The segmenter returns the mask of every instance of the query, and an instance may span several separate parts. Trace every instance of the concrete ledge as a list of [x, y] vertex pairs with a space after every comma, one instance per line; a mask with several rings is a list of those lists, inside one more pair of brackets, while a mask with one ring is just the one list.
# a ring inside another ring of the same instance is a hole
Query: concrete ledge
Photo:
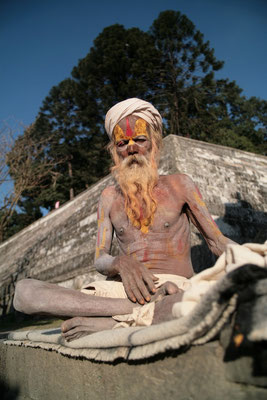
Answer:
[[111, 364], [68, 358], [57, 353], [44, 350], [13, 346], [7, 346], [0, 342], [0, 383], [1, 394], [5, 389], [4, 399], [31, 400], [77, 399], [104, 400], [140, 399], [153, 400], [161, 399], [168, 400], [205, 400], [210, 399], [223, 400], [227, 399], [262, 400], [267, 398], [267, 389], [230, 382], [225, 379], [225, 375], [223, 359], [223, 351], [218, 342], [214, 341], [203, 346], [192, 347], [184, 353], [174, 352], [141, 362], [116, 362]]

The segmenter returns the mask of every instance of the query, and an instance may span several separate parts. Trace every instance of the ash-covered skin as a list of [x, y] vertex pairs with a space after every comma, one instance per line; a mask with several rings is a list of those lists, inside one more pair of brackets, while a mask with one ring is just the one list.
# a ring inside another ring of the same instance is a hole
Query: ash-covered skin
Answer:
[[[109, 277], [114, 277], [119, 274], [121, 278], [128, 296], [130, 300], [143, 304], [150, 299], [150, 294], [155, 291], [154, 278], [153, 273], [175, 274], [190, 278], [193, 274], [190, 251], [190, 220], [202, 234], [212, 252], [219, 256], [231, 241], [222, 234], [210, 215], [198, 189], [190, 177], [184, 174], [175, 174], [166, 176], [160, 176], [156, 185], [153, 190], [153, 196], [157, 203], [157, 208], [153, 219], [153, 223], [145, 234], [139, 229], [133, 226], [127, 217], [124, 206], [124, 199], [117, 186], [112, 186], [105, 189], [100, 197], [98, 213], [102, 216], [99, 227], [96, 259], [95, 265], [98, 271]], [[122, 160], [138, 155], [147, 156], [151, 150], [151, 141], [145, 125], [143, 130], [136, 135], [134, 128], [138, 118], [130, 116], [122, 120], [115, 128], [115, 140], [117, 147], [117, 153]], [[113, 258], [109, 254], [114, 230], [117, 238], [121, 255]]]
[[[200, 197], [197, 189], [190, 177], [182, 174], [167, 176], [160, 176], [157, 186], [153, 189], [157, 202], [157, 209], [154, 217], [154, 221], [146, 235], [131, 225], [124, 211], [124, 201], [120, 193], [115, 186], [106, 188], [102, 193], [99, 204], [99, 209], [105, 215], [99, 230], [99, 242], [103, 242], [102, 238], [105, 234], [105, 244], [100, 251], [95, 264], [98, 271], [110, 277], [120, 274], [129, 298], [142, 304], [150, 299], [149, 288], [151, 293], [155, 290], [153, 273], [162, 273], [179, 275], [189, 278], [193, 275], [190, 252], [190, 219], [199, 230], [207, 242], [210, 249], [214, 254], [219, 255], [225, 250], [226, 244], [230, 242], [219, 230], [209, 213], [203, 200], [199, 201]], [[113, 258], [109, 254], [114, 231], [115, 231], [119, 246], [121, 255]]]

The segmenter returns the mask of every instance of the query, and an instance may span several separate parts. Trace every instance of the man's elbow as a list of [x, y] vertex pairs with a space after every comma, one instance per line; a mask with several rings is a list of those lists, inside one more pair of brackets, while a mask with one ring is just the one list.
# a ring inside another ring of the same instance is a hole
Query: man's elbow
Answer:
[[97, 271], [102, 274], [106, 276], [111, 276], [112, 274], [112, 264], [114, 260], [114, 257], [110, 255], [105, 253], [106, 254], [103, 254], [99, 257], [95, 259], [95, 261], [94, 265]]
[[101, 260], [99, 258], [97, 259], [96, 259], [94, 263], [94, 267], [97, 269], [95, 270], [101, 274], [105, 275], [105, 269], [102, 263], [101, 264]]
[[238, 244], [222, 234], [216, 239], [218, 240], [210, 240], [208, 241], [208, 245], [210, 249], [216, 256], [220, 256], [226, 249], [228, 244]]

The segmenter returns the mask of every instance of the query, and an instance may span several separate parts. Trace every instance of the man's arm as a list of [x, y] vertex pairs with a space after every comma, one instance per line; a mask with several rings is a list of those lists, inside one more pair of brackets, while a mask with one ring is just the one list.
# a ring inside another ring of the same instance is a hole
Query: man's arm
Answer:
[[109, 216], [110, 210], [112, 203], [112, 192], [111, 188], [106, 188], [102, 193], [98, 204], [97, 217], [97, 235], [96, 239], [95, 260], [95, 266], [98, 272], [99, 272], [106, 276], [113, 276], [112, 273], [113, 272], [111, 266], [113, 261], [115, 257], [111, 256], [110, 254], [113, 235], [113, 227], [110, 220]]
[[149, 292], [155, 292], [155, 288], [154, 281], [158, 279], [142, 264], [138, 261], [126, 255], [122, 255], [115, 257], [110, 255], [111, 244], [114, 230], [110, 218], [110, 211], [112, 203], [114, 199], [114, 192], [112, 188], [108, 188], [103, 191], [98, 206], [97, 221], [98, 225], [95, 258], [95, 266], [97, 271], [108, 277], [113, 277], [119, 274], [121, 277], [125, 291], [129, 299], [134, 302], [138, 301], [141, 304], [143, 304], [151, 299]]
[[211, 216], [207, 208], [197, 187], [189, 176], [183, 175], [182, 181], [183, 180], [182, 184], [184, 188], [185, 198], [187, 205], [187, 213], [190, 219], [197, 228], [201, 233], [206, 241], [211, 251], [218, 256], [222, 254], [225, 250], [228, 243], [236, 244], [232, 240], [224, 236], [220, 230]]

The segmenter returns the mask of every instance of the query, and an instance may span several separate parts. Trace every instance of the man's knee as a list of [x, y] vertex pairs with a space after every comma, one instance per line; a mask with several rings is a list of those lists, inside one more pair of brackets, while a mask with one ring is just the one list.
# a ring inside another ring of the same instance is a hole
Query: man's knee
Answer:
[[26, 307], [27, 303], [32, 301], [33, 292], [37, 281], [32, 279], [25, 279], [18, 281], [15, 288], [15, 292], [13, 304], [15, 309], [20, 312], [26, 312], [25, 309], [25, 305]]

